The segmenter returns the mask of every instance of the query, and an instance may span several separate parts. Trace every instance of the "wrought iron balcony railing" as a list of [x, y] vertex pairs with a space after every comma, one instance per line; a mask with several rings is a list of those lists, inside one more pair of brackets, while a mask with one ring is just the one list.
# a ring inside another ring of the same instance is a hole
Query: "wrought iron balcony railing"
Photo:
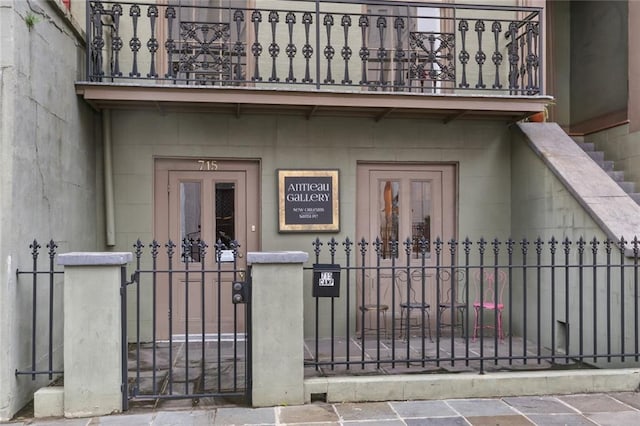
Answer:
[[87, 80], [92, 82], [152, 84], [200, 85], [351, 91], [370, 90], [442, 94], [471, 93], [536, 96], [542, 94], [542, 60], [541, 9], [535, 8], [370, 0], [366, 2], [339, 0], [330, 1], [220, 0], [168, 0], [156, 3], [134, 3], [115, 1], [88, 1], [87, 6]]

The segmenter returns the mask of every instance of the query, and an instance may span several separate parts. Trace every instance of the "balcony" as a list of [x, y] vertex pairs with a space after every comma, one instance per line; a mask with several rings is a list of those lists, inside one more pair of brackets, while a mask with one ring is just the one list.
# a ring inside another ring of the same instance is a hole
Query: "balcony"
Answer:
[[387, 1], [242, 1], [170, 1], [165, 3], [87, 2], [87, 49], [86, 80], [76, 83], [77, 93], [97, 109], [127, 107], [179, 110], [189, 109], [239, 113], [283, 112], [305, 115], [347, 115], [372, 117], [376, 119], [397, 117], [442, 118], [445, 122], [459, 118], [503, 118], [511, 122], [540, 111], [552, 100], [543, 93], [543, 69], [542, 8]]

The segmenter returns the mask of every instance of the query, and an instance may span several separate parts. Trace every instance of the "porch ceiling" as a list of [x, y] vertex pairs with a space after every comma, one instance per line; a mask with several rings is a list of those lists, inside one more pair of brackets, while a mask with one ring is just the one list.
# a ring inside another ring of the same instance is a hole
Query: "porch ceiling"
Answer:
[[369, 117], [377, 121], [394, 118], [423, 118], [442, 119], [445, 123], [458, 119], [502, 119], [508, 122], [515, 122], [537, 112], [541, 112], [554, 98], [546, 96], [453, 95], [375, 92], [341, 92], [261, 89], [181, 86], [155, 86], [76, 82], [76, 92], [95, 109], [149, 109], [164, 112], [202, 112], [225, 113], [237, 115], [250, 114], [283, 114], [304, 116], [308, 118], [316, 116], [336, 116]]

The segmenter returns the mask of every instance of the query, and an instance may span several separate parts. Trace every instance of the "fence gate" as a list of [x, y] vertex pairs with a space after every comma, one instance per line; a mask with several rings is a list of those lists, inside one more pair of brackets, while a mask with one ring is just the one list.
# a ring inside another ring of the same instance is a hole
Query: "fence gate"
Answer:
[[250, 281], [245, 269], [240, 269], [238, 261], [238, 244], [234, 241], [226, 243], [219, 241], [210, 248], [203, 240], [185, 240], [178, 246], [170, 240], [165, 244], [154, 241], [148, 246], [139, 241], [135, 244], [136, 267], [132, 274], [123, 273], [121, 293], [122, 297], [123, 375], [123, 405], [126, 410], [130, 401], [153, 401], [157, 404], [169, 399], [191, 399], [193, 403], [211, 405], [223, 400], [227, 403], [250, 404]]

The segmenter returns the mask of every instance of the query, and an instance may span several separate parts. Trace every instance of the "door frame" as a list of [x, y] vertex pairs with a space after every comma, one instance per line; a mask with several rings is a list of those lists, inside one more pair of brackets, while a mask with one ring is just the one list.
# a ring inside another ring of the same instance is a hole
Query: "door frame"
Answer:
[[[356, 175], [356, 191], [357, 195], [356, 212], [356, 240], [365, 239], [370, 245], [366, 262], [375, 262], [376, 253], [371, 245], [376, 237], [371, 224], [376, 221], [377, 215], [371, 208], [373, 194], [378, 193], [379, 188], [371, 188], [371, 175], [397, 172], [405, 175], [422, 173], [429, 174], [440, 173], [439, 180], [441, 184], [440, 191], [441, 204], [432, 208], [440, 209], [439, 216], [443, 235], [438, 235], [437, 231], [431, 235], [431, 244], [439, 237], [442, 241], [444, 249], [449, 239], [457, 239], [458, 227], [458, 196], [459, 168], [458, 163], [450, 162], [435, 163], [431, 162], [357, 162]], [[394, 292], [401, 290], [394, 288], [395, 278], [378, 273], [371, 283], [359, 282], [357, 286], [359, 293], [355, 299], [360, 300], [363, 294], [373, 297], [372, 292], [375, 288], [378, 294], [370, 301], [363, 299], [363, 303], [372, 303], [376, 306], [391, 306], [392, 319], [384, 325], [386, 331], [389, 326], [396, 328], [396, 319], [393, 315], [402, 314], [401, 299], [396, 300], [396, 306], [392, 306], [391, 302]], [[431, 288], [426, 294], [422, 293], [421, 299], [415, 303], [429, 303], [425, 300], [435, 300], [435, 276], [430, 276], [427, 286]], [[428, 255], [425, 267], [430, 268], [435, 267], [436, 255]], [[400, 235], [398, 239], [400, 250], [399, 258], [403, 259], [403, 254], [402, 242], [411, 235]], [[449, 264], [451, 259], [442, 253], [441, 266]], [[378, 267], [385, 271], [391, 267], [391, 263], [386, 261]], [[436, 315], [431, 315], [430, 321], [435, 322], [437, 313], [432, 302], [431, 308]], [[364, 330], [365, 315], [361, 315], [359, 327]], [[403, 298], [408, 301], [409, 296], [404, 294]], [[367, 283], [371, 287], [366, 291]], [[408, 178], [410, 182], [414, 178]]]
[[[181, 174], [198, 176], [199, 173], [211, 173], [210, 177], [202, 174], [202, 180], [216, 180], [215, 173], [220, 173], [221, 181], [226, 179], [222, 176], [234, 173], [244, 173], [244, 183], [243, 194], [238, 193], [236, 197], [244, 197], [245, 210], [239, 213], [245, 215], [244, 231], [245, 239], [244, 243], [245, 247], [240, 247], [237, 257], [241, 259], [233, 260], [233, 267], [229, 269], [228, 265], [220, 263], [216, 266], [222, 272], [229, 272], [247, 268], [235, 263], [239, 261], [243, 266], [246, 261], [246, 253], [250, 251], [259, 251], [261, 238], [260, 189], [261, 170], [259, 160], [233, 159], [205, 159], [195, 157], [167, 158], [154, 158], [154, 199], [153, 203], [154, 211], [154, 239], [161, 244], [167, 243], [175, 229], [170, 229], [175, 220], [171, 221], [171, 216], [179, 212], [179, 206], [172, 206], [170, 191], [172, 174], [177, 175]], [[222, 300], [228, 300], [231, 305], [231, 297], [230, 292], [227, 299], [223, 294], [218, 294], [218, 310], [227, 304]], [[172, 239], [176, 246], [177, 260], [181, 256], [181, 240]], [[216, 241], [208, 241], [204, 236], [203, 240], [209, 245], [208, 253], [214, 252]], [[162, 319], [158, 316], [156, 325], [159, 330], [164, 330]], [[158, 298], [155, 308], [163, 307], [166, 301]], [[180, 322], [180, 318], [175, 318], [171, 321], [176, 325]], [[225, 287], [225, 291], [231, 291], [231, 285]], [[161, 267], [168, 266], [163, 264], [165, 260], [161, 258]], [[192, 320], [186, 317], [185, 321], [189, 322]], [[205, 311], [200, 313], [205, 316]]]

